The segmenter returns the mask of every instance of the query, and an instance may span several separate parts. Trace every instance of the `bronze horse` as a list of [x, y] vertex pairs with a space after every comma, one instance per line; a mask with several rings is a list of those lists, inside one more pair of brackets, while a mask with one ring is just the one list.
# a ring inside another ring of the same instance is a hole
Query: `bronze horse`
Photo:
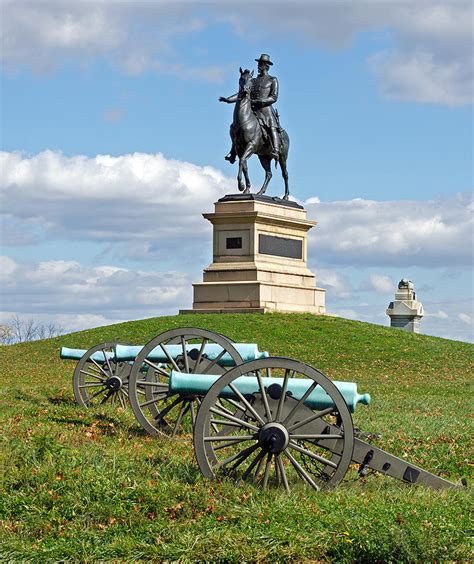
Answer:
[[[268, 135], [259, 121], [251, 106], [251, 87], [253, 75], [248, 69], [244, 70], [240, 69], [239, 91], [236, 104], [234, 109], [233, 120], [230, 133], [239, 161], [239, 169], [237, 178], [239, 190], [245, 193], [250, 193], [251, 184], [249, 179], [247, 161], [253, 154], [257, 155], [265, 172], [265, 179], [261, 188], [256, 194], [263, 195], [272, 176], [271, 168], [272, 154], [272, 145]], [[289, 147], [289, 137], [285, 130], [281, 129], [281, 141], [277, 166], [279, 161], [285, 185], [285, 191], [283, 199], [288, 200], [289, 196], [288, 174], [286, 164]], [[242, 173], [245, 178], [245, 186], [242, 178]]]

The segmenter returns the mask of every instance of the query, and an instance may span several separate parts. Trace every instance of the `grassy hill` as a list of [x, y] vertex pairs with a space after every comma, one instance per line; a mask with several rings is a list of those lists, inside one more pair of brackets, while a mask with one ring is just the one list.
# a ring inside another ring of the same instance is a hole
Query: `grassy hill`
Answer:
[[62, 560], [124, 559], [129, 560], [316, 560], [390, 560], [423, 561], [472, 559], [472, 524], [468, 517], [473, 498], [469, 490], [435, 491], [408, 485], [383, 476], [370, 475], [364, 480], [349, 479], [332, 492], [318, 493], [302, 487], [289, 495], [275, 489], [264, 492], [249, 484], [237, 486], [227, 481], [205, 482], [194, 461], [190, 435], [173, 440], [155, 440], [142, 432], [130, 409], [120, 411], [107, 407], [89, 411], [74, 404], [71, 383], [74, 363], [58, 359], [60, 345], [87, 348], [100, 342], [118, 340], [140, 345], [171, 327], [194, 326], [215, 330], [241, 342], [257, 342], [261, 350], [302, 360], [326, 372], [332, 379], [357, 381], [360, 391], [372, 394], [372, 406], [358, 409], [354, 423], [366, 432], [382, 434], [374, 443], [452, 481], [472, 477], [472, 369], [473, 345], [403, 332], [374, 325], [323, 316], [274, 314], [270, 315], [193, 315], [155, 318], [93, 329], [57, 338], [0, 348], [1, 368], [2, 479], [0, 497], [0, 555], [1, 559]]

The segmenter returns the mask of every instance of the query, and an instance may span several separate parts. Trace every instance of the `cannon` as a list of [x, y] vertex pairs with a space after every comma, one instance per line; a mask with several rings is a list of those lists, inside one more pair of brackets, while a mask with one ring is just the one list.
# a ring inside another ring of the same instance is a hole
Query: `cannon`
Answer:
[[245, 343], [235, 343], [226, 336], [208, 330], [196, 328], [177, 328], [162, 333], [151, 340], [143, 347], [116, 346], [116, 357], [119, 362], [133, 362], [130, 373], [128, 390], [131, 407], [141, 426], [151, 435], [163, 434], [175, 436], [181, 428], [189, 413], [190, 418], [191, 432], [195, 422], [197, 410], [201, 400], [197, 394], [173, 392], [169, 390], [169, 378], [172, 371], [194, 374], [196, 379], [201, 375], [222, 375], [229, 369], [246, 361], [268, 357], [268, 351], [259, 352], [257, 344]]
[[[359, 394], [356, 383], [331, 381], [323, 372], [299, 361], [283, 357], [270, 357], [267, 352], [261, 352], [256, 344], [236, 343], [221, 334], [198, 328], [181, 328], [167, 331], [155, 337], [145, 345], [137, 347], [115, 343], [97, 345], [86, 351], [62, 348], [61, 357], [79, 359], [73, 379], [75, 397], [78, 403], [88, 406], [97, 398], [104, 404], [117, 393], [122, 406], [127, 396], [139, 423], [149, 434], [174, 436], [181, 430], [193, 434], [194, 449], [197, 463], [202, 474], [211, 479], [223, 475], [233, 477], [236, 481], [249, 480], [265, 489], [271, 486], [283, 486], [287, 491], [304, 484], [316, 490], [334, 488], [344, 479], [350, 466], [356, 467], [359, 475], [364, 476], [370, 471], [377, 471], [410, 484], [420, 484], [437, 489], [458, 487], [445, 479], [407, 462], [363, 440], [358, 430], [354, 429], [352, 414], [360, 404], [370, 404], [370, 394]], [[122, 384], [113, 386], [114, 379], [119, 379]]]
[[257, 344], [247, 343], [235, 343], [227, 337], [211, 331], [193, 328], [179, 328], [159, 334], [145, 345], [136, 346], [120, 343], [102, 343], [87, 350], [62, 347], [60, 351], [60, 358], [78, 361], [73, 376], [73, 389], [76, 402], [85, 408], [108, 403], [125, 408], [130, 395], [130, 385], [133, 391], [131, 405], [137, 419], [145, 430], [153, 435], [159, 432], [176, 434], [186, 413], [190, 412], [193, 425], [197, 399], [189, 400], [189, 394], [178, 399], [174, 393], [171, 402], [167, 387], [167, 378], [171, 370], [191, 371], [195, 369], [204, 374], [222, 374], [227, 369], [248, 360], [267, 357], [268, 353], [259, 351]]
[[128, 382], [131, 369], [131, 363], [118, 361], [116, 357], [116, 348], [119, 344], [115, 342], [106, 342], [94, 346], [87, 350], [62, 347], [60, 351], [60, 358], [78, 361], [74, 371], [72, 379], [74, 396], [77, 403], [85, 408], [107, 403], [125, 408], [128, 400]]
[[332, 382], [323, 372], [299, 361], [282, 357], [267, 357], [240, 364], [219, 377], [171, 372], [168, 390], [182, 395], [189, 393], [201, 398], [200, 406], [195, 422], [193, 436], [195, 455], [200, 470], [205, 477], [230, 476], [238, 481], [249, 480], [265, 489], [270, 485], [282, 485], [287, 491], [303, 483], [316, 490], [333, 488], [345, 477], [351, 464], [356, 465], [360, 476], [365, 476], [369, 470], [377, 471], [407, 483], [424, 485], [437, 489], [457, 487], [450, 482], [389, 453], [361, 439], [354, 428], [351, 414], [358, 404], [370, 404], [369, 394], [358, 394], [356, 384]]

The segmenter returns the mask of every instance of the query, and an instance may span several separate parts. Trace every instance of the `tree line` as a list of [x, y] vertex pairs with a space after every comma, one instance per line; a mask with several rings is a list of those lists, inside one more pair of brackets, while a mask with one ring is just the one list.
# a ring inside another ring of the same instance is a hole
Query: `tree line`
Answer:
[[7, 345], [55, 337], [64, 333], [64, 329], [53, 323], [43, 324], [31, 318], [27, 319], [22, 318], [18, 315], [14, 315], [7, 323], [0, 324], [0, 344]]

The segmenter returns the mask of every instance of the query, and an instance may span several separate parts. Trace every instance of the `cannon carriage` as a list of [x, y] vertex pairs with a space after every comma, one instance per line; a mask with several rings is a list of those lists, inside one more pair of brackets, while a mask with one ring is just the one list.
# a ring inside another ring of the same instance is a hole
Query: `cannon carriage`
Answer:
[[[302, 483], [316, 490], [333, 488], [343, 480], [352, 464], [363, 477], [371, 469], [411, 484], [415, 483], [438, 489], [457, 487], [450, 482], [389, 453], [363, 440], [353, 426], [352, 415], [359, 404], [367, 405], [371, 402], [369, 394], [359, 394], [355, 383], [331, 381], [323, 372], [299, 361], [283, 357], [270, 357], [267, 352], [261, 352], [256, 344], [235, 343], [223, 335], [202, 329], [186, 328], [167, 331], [157, 336], [144, 346], [135, 347], [121, 344], [98, 345], [85, 353], [76, 367], [78, 374], [74, 392], [79, 404], [92, 405], [92, 398], [85, 401], [83, 396], [99, 386], [85, 386], [80, 379], [93, 374], [93, 383], [98, 381], [103, 389], [101, 403], [106, 403], [112, 396], [104, 373], [115, 372], [113, 377], [122, 379], [122, 395], [128, 398], [139, 423], [148, 433], [158, 436], [175, 436], [182, 430], [192, 433], [197, 464], [205, 477], [232, 476], [236, 481], [249, 480], [263, 488], [275, 485], [290, 490]], [[73, 354], [63, 350], [62, 357], [71, 358]]]

